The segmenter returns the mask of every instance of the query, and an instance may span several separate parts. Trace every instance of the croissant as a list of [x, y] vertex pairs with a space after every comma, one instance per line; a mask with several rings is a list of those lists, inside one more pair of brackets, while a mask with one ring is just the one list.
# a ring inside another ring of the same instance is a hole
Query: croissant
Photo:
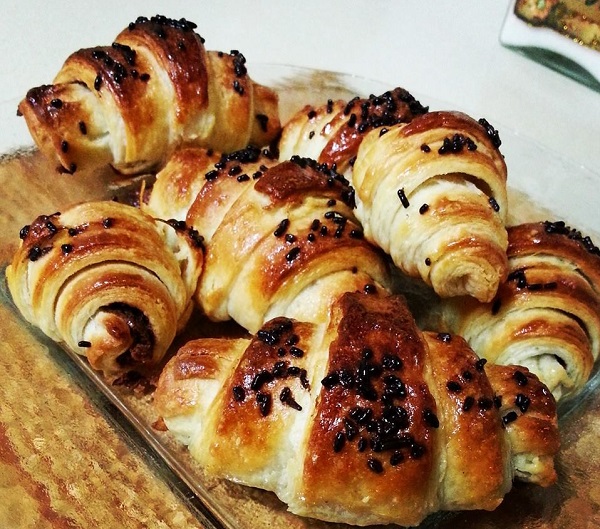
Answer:
[[202, 311], [213, 321], [223, 321], [231, 318], [251, 332], [256, 332], [265, 321], [276, 316], [294, 317], [303, 321], [319, 321], [325, 319], [333, 300], [343, 292], [357, 290], [388, 292], [391, 288], [391, 276], [388, 261], [380, 250], [365, 240], [353, 212], [353, 193], [346, 180], [334, 171], [311, 160], [297, 157], [280, 163], [270, 151], [250, 148], [220, 156], [215, 164], [215, 153], [201, 149], [188, 148], [175, 153], [157, 176], [144, 209], [153, 216], [178, 219], [193, 227], [204, 237], [205, 259], [195, 298]]
[[[186, 323], [193, 305], [191, 299], [203, 264], [202, 240], [196, 233], [179, 225], [173, 227], [155, 220], [132, 206], [110, 201], [101, 201], [76, 205], [63, 212], [40, 216], [21, 230], [21, 244], [6, 272], [8, 286], [15, 304], [25, 319], [71, 351], [87, 357], [91, 366], [113, 380], [130, 372], [141, 372], [157, 365], [164, 355], [176, 334]], [[178, 246], [170, 246], [164, 236], [162, 225], [174, 233]], [[183, 263], [187, 272], [182, 273]]]
[[136, 173], [152, 169], [160, 165], [175, 148], [182, 144], [193, 144], [228, 151], [244, 147], [249, 143], [260, 145], [269, 143], [279, 133], [278, 98], [274, 91], [252, 81], [247, 72], [245, 56], [235, 50], [228, 54], [204, 49], [204, 40], [194, 31], [197, 25], [184, 19], [174, 20], [160, 15], [150, 18], [140, 17], [119, 34], [112, 45], [79, 50], [68, 57], [52, 84], [31, 88], [17, 109], [24, 116], [35, 143], [50, 159], [57, 160], [64, 171], [71, 173], [83, 168], [94, 168], [111, 163], [121, 173]]
[[428, 514], [440, 510], [495, 509], [516, 478], [546, 486], [556, 480], [553, 459], [559, 445], [555, 402], [550, 392], [524, 367], [487, 365], [475, 355], [462, 338], [448, 334], [420, 333], [403, 299], [397, 296], [374, 296], [362, 293], [346, 293], [335, 302], [329, 323], [314, 324], [281, 317], [268, 321], [253, 338], [195, 340], [185, 344], [163, 369], [154, 397], [154, 406], [173, 436], [186, 445], [207, 473], [275, 492], [293, 513], [329, 521], [363, 525], [387, 523], [418, 525]]
[[600, 351], [600, 251], [589, 238], [561, 222], [545, 222], [515, 225], [508, 229], [508, 256], [510, 273], [493, 300], [486, 304], [467, 299], [445, 300], [439, 312], [442, 317], [432, 317], [428, 325], [449, 329], [464, 336], [479, 355], [499, 364], [512, 363], [526, 366], [550, 388], [557, 400], [579, 393], [589, 378]]
[[[419, 103], [411, 102], [412, 112], [405, 112], [397, 120], [394, 113], [384, 110], [388, 98], [371, 96], [367, 99], [353, 99], [344, 107], [340, 102], [300, 111], [284, 126], [279, 146], [282, 156], [298, 155], [315, 157], [319, 162], [333, 164], [346, 176], [356, 191], [357, 217], [364, 227], [365, 236], [389, 254], [397, 267], [408, 276], [421, 279], [443, 297], [470, 295], [481, 301], [491, 300], [507, 273], [505, 220], [507, 212], [506, 165], [498, 149], [500, 142], [497, 132], [484, 120], [477, 122], [463, 113], [446, 111], [428, 112]], [[372, 119], [380, 112], [387, 119]]]

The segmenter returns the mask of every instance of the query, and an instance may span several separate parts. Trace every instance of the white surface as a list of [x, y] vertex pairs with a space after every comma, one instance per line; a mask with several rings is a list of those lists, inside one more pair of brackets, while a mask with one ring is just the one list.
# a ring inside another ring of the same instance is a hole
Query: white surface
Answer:
[[250, 62], [290, 64], [357, 74], [449, 102], [478, 118], [485, 117], [499, 129], [510, 128], [600, 175], [600, 94], [566, 77], [501, 46], [499, 37], [509, 4], [498, 0], [359, 0], [305, 0], [293, 3], [279, 0], [193, 1], [119, 0], [81, 1], [3, 0], [0, 37], [0, 121], [0, 148], [10, 144], [9, 139], [22, 124], [14, 115], [16, 103], [31, 87], [50, 82], [66, 57], [77, 48], [110, 44], [118, 32], [139, 15], [150, 16], [159, 13], [175, 18], [184, 17], [198, 24], [198, 32], [206, 38], [206, 48], [224, 50], [239, 49]]

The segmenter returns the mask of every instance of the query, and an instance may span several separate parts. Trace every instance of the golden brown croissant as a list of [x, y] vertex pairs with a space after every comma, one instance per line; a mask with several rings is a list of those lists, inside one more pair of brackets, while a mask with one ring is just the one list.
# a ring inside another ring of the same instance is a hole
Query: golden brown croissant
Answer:
[[52, 84], [31, 89], [19, 106], [36, 144], [49, 158], [57, 160], [64, 170], [71, 173], [78, 169], [112, 164], [117, 170], [126, 173], [140, 172], [159, 166], [179, 144], [193, 144], [228, 151], [242, 148], [250, 143], [260, 145], [270, 142], [280, 130], [277, 95], [271, 90], [252, 81], [248, 75], [244, 56], [235, 50], [228, 54], [205, 50], [203, 39], [194, 31], [197, 25], [184, 19], [173, 20], [160, 15], [150, 18], [140, 17], [119, 34], [113, 45], [79, 50], [67, 59]]
[[557, 400], [581, 390], [589, 378], [600, 351], [600, 252], [590, 239], [561, 222], [541, 222], [524, 224], [508, 228], [509, 245], [508, 250], [510, 273], [494, 300], [486, 304], [467, 299], [447, 300], [442, 306], [442, 321], [429, 322], [437, 328], [445, 327], [465, 337], [478, 355], [500, 364], [512, 363], [526, 366], [550, 388]]
[[213, 320], [222, 321], [231, 318], [251, 332], [255, 332], [266, 320], [283, 315], [307, 321], [325, 320], [333, 300], [343, 292], [356, 290], [389, 289], [391, 284], [388, 262], [381, 251], [365, 240], [353, 212], [353, 193], [346, 180], [334, 171], [311, 160], [296, 157], [291, 161], [279, 162], [267, 151], [251, 148], [224, 155], [215, 162], [215, 155], [202, 149], [189, 148], [175, 153], [157, 177], [148, 201], [143, 207], [154, 216], [183, 220], [203, 235], [206, 249], [204, 267], [195, 297], [205, 314]]
[[555, 402], [550, 392], [525, 367], [484, 365], [461, 338], [447, 334], [421, 334], [401, 297], [348, 293], [335, 302], [330, 323], [312, 324], [281, 317], [267, 322], [252, 339], [201, 339], [187, 343], [163, 369], [155, 395], [155, 406], [171, 433], [188, 446], [191, 453], [209, 473], [275, 492], [294, 514], [359, 525], [386, 523], [416, 525], [430, 513], [440, 510], [493, 509], [502, 501], [514, 477], [548, 486], [556, 477], [552, 459], [559, 445]]
[[[61, 213], [40, 216], [21, 230], [21, 244], [6, 272], [9, 288], [14, 302], [26, 320], [40, 328], [44, 333], [70, 350], [87, 357], [92, 367], [112, 377], [131, 371], [142, 372], [160, 361], [179, 329], [185, 324], [190, 313], [192, 296], [203, 262], [202, 240], [195, 232], [176, 223], [172, 227], [154, 220], [134, 207], [110, 201], [76, 205]], [[163, 225], [174, 234], [176, 247], [168, 245], [163, 233]]]
[[[408, 276], [422, 279], [443, 297], [467, 294], [483, 301], [490, 301], [507, 272], [505, 219], [507, 211], [506, 166], [498, 148], [500, 142], [496, 131], [484, 120], [478, 122], [460, 112], [427, 112], [416, 102], [409, 103], [409, 110], [399, 116], [385, 109], [387, 98], [354, 99], [345, 107], [340, 103], [301, 110], [284, 127], [279, 147], [282, 155], [313, 156], [321, 162], [332, 163], [348, 178], [356, 191], [357, 215], [365, 230], [365, 236], [389, 254], [398, 268]], [[385, 119], [370, 118], [380, 112]]]

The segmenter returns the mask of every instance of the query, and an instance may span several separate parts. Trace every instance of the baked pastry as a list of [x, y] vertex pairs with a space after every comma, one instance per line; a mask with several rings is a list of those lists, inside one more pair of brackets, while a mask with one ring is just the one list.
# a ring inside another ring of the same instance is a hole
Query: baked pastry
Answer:
[[204, 237], [205, 261], [195, 298], [205, 314], [214, 321], [234, 320], [250, 332], [256, 332], [265, 321], [276, 316], [294, 317], [303, 321], [325, 321], [333, 300], [345, 291], [364, 290], [385, 292], [391, 288], [390, 267], [384, 254], [365, 239], [353, 212], [354, 195], [346, 180], [334, 171], [312, 160], [295, 157], [291, 161], [278, 162], [270, 151], [250, 148], [224, 155], [215, 163], [214, 153], [190, 148], [175, 153], [158, 176], [143, 210], [154, 216], [174, 218], [194, 227]]
[[600, 352], [600, 251], [588, 237], [560, 222], [546, 222], [515, 225], [508, 229], [509, 242], [508, 253], [510, 272], [507, 280], [502, 283], [496, 297], [489, 303], [484, 304], [468, 299], [447, 300], [443, 302], [440, 321], [432, 322], [436, 329], [444, 327], [465, 337], [478, 355], [498, 364], [512, 363], [526, 366], [550, 388], [557, 400], [578, 393], [588, 380]]
[[[425, 112], [420, 104], [413, 103], [395, 124], [392, 119], [369, 122], [369, 112], [384, 105], [385, 98], [353, 99], [350, 112], [340, 104], [301, 111], [285, 124], [279, 146], [282, 155], [312, 156], [322, 162], [335, 163], [356, 189], [357, 217], [364, 227], [365, 236], [389, 254], [397, 267], [408, 276], [421, 279], [443, 297], [467, 294], [481, 301], [490, 301], [507, 272], [505, 219], [507, 214], [506, 165], [498, 149], [500, 141], [497, 133], [486, 120], [476, 121], [463, 113], [443, 111]], [[347, 136], [352, 138], [352, 150], [331, 146], [348, 145]]]
[[158, 167], [174, 149], [183, 144], [193, 144], [228, 151], [242, 148], [250, 143], [260, 145], [269, 143], [279, 133], [278, 98], [274, 91], [252, 81], [248, 74], [244, 56], [237, 51], [226, 53], [205, 50], [204, 41], [195, 31], [197, 25], [184, 19], [174, 20], [161, 15], [150, 18], [140, 17], [119, 34], [112, 45], [80, 50], [69, 56], [52, 83], [31, 89], [19, 105], [19, 113], [24, 116], [35, 143], [51, 159], [56, 159], [65, 172], [111, 164], [121, 173], [137, 173]]
[[549, 486], [556, 478], [552, 460], [559, 447], [555, 402], [551, 394], [526, 368], [485, 365], [462, 339], [448, 334], [421, 334], [401, 297], [348, 293], [336, 300], [329, 323], [313, 324], [280, 317], [266, 323], [252, 339], [198, 339], [183, 346], [162, 371], [154, 397], [155, 406], [171, 434], [188, 446], [192, 456], [211, 474], [272, 491], [296, 514], [329, 521], [363, 525], [386, 523], [415, 526], [430, 513], [440, 510], [495, 509], [509, 490], [513, 477]]
[[[9, 289], [15, 304], [25, 319], [39, 328], [48, 336], [71, 351], [87, 357], [92, 367], [112, 379], [133, 371], [140, 373], [157, 366], [176, 334], [186, 322], [192, 307], [191, 300], [203, 262], [202, 240], [196, 233], [179, 225], [157, 221], [131, 206], [111, 201], [78, 204], [63, 212], [40, 216], [21, 230], [21, 244], [6, 272]], [[177, 247], [170, 247], [163, 235], [163, 226], [177, 235]]]
[[354, 161], [359, 147], [366, 134], [375, 128], [388, 127], [396, 124], [410, 122], [413, 117], [426, 113], [429, 109], [423, 106], [414, 96], [400, 86], [377, 96], [372, 95], [367, 98], [355, 97], [349, 101], [337, 100], [329, 100], [325, 105], [319, 106], [307, 105], [293, 115], [282, 130], [279, 145], [280, 159], [288, 159], [295, 155], [299, 155], [316, 160], [320, 163], [335, 167], [338, 172], [345, 173]]

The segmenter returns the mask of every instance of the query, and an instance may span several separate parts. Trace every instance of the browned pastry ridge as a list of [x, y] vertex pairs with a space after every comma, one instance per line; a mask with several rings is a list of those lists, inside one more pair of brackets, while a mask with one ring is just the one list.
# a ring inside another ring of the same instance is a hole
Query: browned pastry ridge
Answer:
[[[46, 335], [75, 353], [86, 356], [92, 367], [113, 378], [130, 371], [142, 372], [156, 366], [164, 355], [176, 334], [186, 323], [192, 307], [191, 299], [203, 264], [202, 242], [193, 231], [171, 226], [153, 219], [134, 207], [111, 201], [85, 203], [74, 206], [63, 212], [40, 216], [21, 230], [21, 244], [6, 271], [8, 286], [14, 302], [25, 319], [42, 330]], [[166, 242], [165, 229], [172, 232], [173, 243]]]
[[219, 156], [205, 149], [187, 148], [176, 152], [159, 174], [142, 209], [154, 217], [175, 219], [193, 227], [204, 237], [205, 259], [195, 298], [205, 314], [214, 321], [234, 320], [250, 332], [256, 332], [265, 321], [276, 316], [294, 317], [303, 321], [325, 321], [332, 302], [342, 293], [355, 290], [388, 292], [391, 288], [390, 266], [383, 252], [367, 241], [354, 215], [354, 195], [347, 181], [333, 170], [312, 160], [295, 157], [291, 161], [278, 162], [270, 151], [250, 148]]
[[415, 525], [437, 510], [495, 509], [510, 488], [513, 478], [549, 486], [556, 478], [553, 461], [559, 445], [555, 401], [548, 389], [524, 367], [485, 365], [459, 336], [420, 332], [401, 297], [348, 293], [336, 300], [329, 323], [312, 324], [282, 317], [268, 321], [252, 339], [202, 339], [189, 342], [165, 365], [153, 401], [169, 430], [211, 474], [275, 492], [294, 514], [357, 525], [388, 523]]
[[249, 144], [263, 145], [269, 143], [279, 133], [278, 98], [274, 91], [252, 81], [247, 72], [245, 56], [235, 50], [228, 54], [205, 50], [204, 41], [195, 31], [196, 25], [184, 19], [174, 20], [161, 15], [150, 18], [140, 17], [119, 34], [112, 45], [79, 50], [68, 58], [51, 84], [32, 88], [19, 105], [19, 113], [24, 116], [35, 143], [51, 159], [56, 160], [66, 172], [112, 164], [119, 172], [134, 173], [157, 168], [178, 145], [189, 144], [215, 148], [225, 152], [242, 148]]
[[442, 304], [441, 320], [429, 323], [436, 329], [446, 328], [465, 337], [478, 355], [500, 364], [519, 364], [528, 367], [550, 388], [557, 399], [578, 393], [589, 379], [600, 351], [600, 251], [590, 238], [560, 222], [546, 222], [522, 224], [508, 228], [509, 245], [508, 250], [510, 274], [490, 303], [484, 304], [468, 299], [447, 300]]
[[507, 212], [506, 166], [499, 149], [500, 142], [497, 132], [484, 120], [476, 121], [463, 113], [445, 111], [429, 112], [403, 91], [396, 90], [379, 96], [342, 102], [330, 102], [320, 107], [305, 107], [284, 125], [279, 147], [282, 158], [295, 154], [313, 157], [323, 163], [335, 164], [356, 190], [357, 216], [364, 228], [365, 236], [389, 254], [398, 268], [406, 275], [421, 279], [443, 297], [467, 294], [483, 301], [491, 300], [507, 273], [505, 220]]

